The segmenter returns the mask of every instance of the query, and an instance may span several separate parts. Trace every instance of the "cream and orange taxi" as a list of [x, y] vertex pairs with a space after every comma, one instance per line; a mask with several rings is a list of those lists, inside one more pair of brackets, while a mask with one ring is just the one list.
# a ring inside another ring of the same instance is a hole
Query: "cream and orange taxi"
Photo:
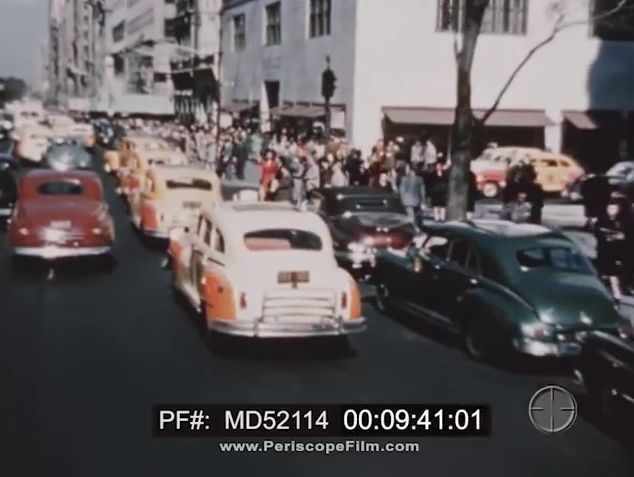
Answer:
[[130, 217], [132, 222], [144, 236], [166, 239], [171, 228], [182, 227], [193, 228], [197, 221], [202, 207], [216, 204], [222, 201], [221, 184], [219, 179], [214, 171], [192, 165], [190, 166], [157, 166], [148, 170], [138, 189], [130, 196]]
[[187, 157], [179, 150], [174, 149], [166, 142], [159, 138], [143, 138], [129, 139], [133, 145], [132, 152], [119, 167], [117, 172], [118, 184], [118, 192], [125, 197], [128, 203], [135, 192], [141, 187], [141, 183], [147, 171], [156, 166], [166, 165], [175, 166], [179, 165], [183, 166], [188, 164]]
[[355, 280], [344, 270], [338, 266], [334, 256], [332, 239], [325, 223], [317, 214], [301, 210], [287, 203], [251, 202], [234, 201], [204, 208], [194, 230], [173, 229], [170, 233], [169, 251], [174, 285], [201, 314], [208, 329], [216, 333], [259, 338], [327, 336], [344, 336], [365, 330], [365, 320], [361, 313], [360, 293]]

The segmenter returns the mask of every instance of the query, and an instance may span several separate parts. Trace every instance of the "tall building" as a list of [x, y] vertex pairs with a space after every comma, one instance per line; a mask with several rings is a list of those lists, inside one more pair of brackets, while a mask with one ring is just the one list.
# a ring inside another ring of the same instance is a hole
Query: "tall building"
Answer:
[[218, 99], [218, 69], [220, 36], [219, 31], [222, 0], [176, 0], [176, 15], [172, 25], [174, 37], [177, 43], [171, 65], [172, 78], [175, 89], [175, 109], [177, 117], [183, 122], [188, 123], [213, 119]]
[[[465, 0], [227, 0], [223, 15], [223, 43], [222, 90], [223, 106], [239, 117], [259, 116], [264, 128], [271, 122], [304, 129], [324, 120], [324, 101], [321, 95], [321, 76], [328, 59], [337, 79], [333, 103], [333, 129], [342, 129], [353, 144], [367, 152], [378, 138], [403, 136], [407, 140], [429, 133], [441, 151], [449, 151], [456, 96], [455, 42], [463, 22]], [[486, 140], [504, 144], [533, 145], [568, 151], [587, 162], [616, 159], [628, 151], [624, 139], [634, 137], [634, 28], [622, 29], [617, 15], [595, 21], [609, 0], [569, 0], [562, 2], [564, 21], [572, 23], [529, 60], [510, 86], [485, 129]], [[558, 18], [550, 0], [490, 0], [477, 48], [472, 75], [472, 102], [477, 111], [489, 108], [517, 65], [535, 45], [549, 36]], [[629, 154], [634, 155], [634, 141], [630, 139]]]

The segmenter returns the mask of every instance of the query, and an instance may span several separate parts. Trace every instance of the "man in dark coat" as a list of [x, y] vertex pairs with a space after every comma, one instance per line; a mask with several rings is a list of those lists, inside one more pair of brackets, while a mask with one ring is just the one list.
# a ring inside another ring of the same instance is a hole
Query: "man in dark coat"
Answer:
[[586, 227], [591, 230], [599, 219], [603, 216], [610, 201], [611, 189], [609, 182], [606, 176], [601, 174], [590, 174], [585, 178], [580, 187], [580, 191], [582, 198], [585, 211], [585, 215], [587, 220]]

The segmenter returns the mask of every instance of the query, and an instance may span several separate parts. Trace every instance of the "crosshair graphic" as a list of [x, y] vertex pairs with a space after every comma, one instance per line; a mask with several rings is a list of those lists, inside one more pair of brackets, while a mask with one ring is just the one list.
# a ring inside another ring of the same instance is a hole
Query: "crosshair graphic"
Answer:
[[536, 429], [543, 433], [551, 435], [557, 434], [565, 431], [573, 425], [577, 417], [577, 403], [573, 395], [568, 391], [560, 386], [550, 385], [542, 388], [533, 395], [529, 404], [529, 418]]

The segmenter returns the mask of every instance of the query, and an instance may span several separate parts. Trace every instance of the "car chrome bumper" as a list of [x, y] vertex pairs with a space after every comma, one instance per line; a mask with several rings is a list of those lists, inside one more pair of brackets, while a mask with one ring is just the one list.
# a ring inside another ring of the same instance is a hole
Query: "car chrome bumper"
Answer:
[[365, 318], [361, 317], [354, 320], [344, 320], [340, 319], [331, 323], [324, 324], [306, 323], [301, 323], [303, 318], [299, 318], [296, 322], [279, 324], [273, 323], [265, 323], [261, 321], [229, 320], [213, 320], [210, 325], [211, 330], [226, 334], [237, 336], [260, 338], [291, 338], [329, 336], [339, 336], [358, 333], [366, 330], [366, 322]]
[[561, 342], [554, 343], [539, 341], [523, 337], [525, 338], [517, 338], [513, 340], [514, 348], [521, 353], [536, 357], [547, 357], [576, 356], [581, 353], [581, 344], [573, 341]]
[[43, 247], [17, 247], [13, 249], [13, 254], [17, 256], [39, 258], [47, 260], [54, 259], [63, 258], [84, 257], [104, 255], [110, 253], [112, 247], [71, 247], [49, 246], [45, 246]]
[[360, 269], [371, 265], [375, 259], [375, 253], [370, 251], [362, 252], [336, 251], [335, 254], [336, 259], [344, 264], [348, 265], [354, 269]]
[[0, 218], [9, 217], [12, 215], [13, 211], [13, 209], [7, 208], [0, 208]]
[[143, 234], [148, 237], [159, 239], [168, 239], [169, 237], [169, 231], [167, 230], [155, 229], [154, 230], [150, 229], [143, 229]]

